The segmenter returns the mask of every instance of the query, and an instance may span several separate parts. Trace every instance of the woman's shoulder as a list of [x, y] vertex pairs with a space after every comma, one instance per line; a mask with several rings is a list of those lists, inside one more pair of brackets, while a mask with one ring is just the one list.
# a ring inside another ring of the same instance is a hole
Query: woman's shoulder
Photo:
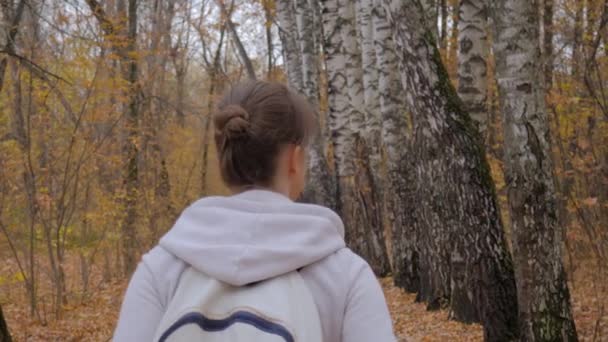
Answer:
[[365, 260], [350, 249], [346, 247], [338, 250], [319, 261], [304, 268], [302, 272], [316, 279], [330, 283], [339, 288], [340, 292], [344, 293], [358, 281], [362, 277], [373, 276], [373, 273], [369, 265]]
[[146, 269], [151, 282], [152, 282], [162, 304], [167, 305], [174, 293], [181, 275], [188, 265], [185, 262], [174, 255], [161, 246], [158, 245], [142, 256], [142, 260], [140, 266]]
[[327, 261], [336, 265], [343, 268], [346, 267], [350, 272], [358, 273], [363, 270], [367, 269], [371, 269], [367, 261], [350, 249], [351, 248], [346, 247], [337, 251], [333, 254], [329, 256]]

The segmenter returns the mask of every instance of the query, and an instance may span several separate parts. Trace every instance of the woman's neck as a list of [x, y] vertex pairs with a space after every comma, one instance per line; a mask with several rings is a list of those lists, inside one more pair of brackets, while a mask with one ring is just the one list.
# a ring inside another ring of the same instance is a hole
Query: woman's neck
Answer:
[[249, 185], [237, 187], [231, 187], [230, 190], [233, 194], [238, 194], [246, 191], [255, 190], [260, 190], [269, 191], [273, 192], [278, 193], [293, 200], [294, 200], [291, 195], [289, 190], [289, 186], [287, 185], [280, 186], [279, 184], [273, 184], [271, 185]]

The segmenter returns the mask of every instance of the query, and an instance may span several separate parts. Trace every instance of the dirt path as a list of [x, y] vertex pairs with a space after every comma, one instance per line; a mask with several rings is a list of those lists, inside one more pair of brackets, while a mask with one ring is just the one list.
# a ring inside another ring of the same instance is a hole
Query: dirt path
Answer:
[[381, 280], [389, 308], [393, 320], [395, 331], [400, 341], [454, 341], [483, 341], [483, 336], [482, 327], [477, 324], [468, 325], [448, 320], [448, 311], [427, 311], [425, 304], [415, 302], [415, 294], [407, 293], [400, 289], [393, 286], [391, 278], [386, 278]]

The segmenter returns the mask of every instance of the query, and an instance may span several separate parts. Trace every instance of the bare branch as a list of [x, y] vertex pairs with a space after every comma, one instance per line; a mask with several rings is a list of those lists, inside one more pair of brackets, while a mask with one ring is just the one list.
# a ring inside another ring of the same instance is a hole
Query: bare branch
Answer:
[[[5, 54], [9, 56], [17, 59], [23, 64], [40, 72], [64, 82], [72, 87], [73, 83], [60, 76], [54, 73], [47, 70], [39, 65], [33, 61], [25, 57], [13, 52], [3, 49], [5, 50], [0, 50], [0, 54]], [[0, 88], [1, 91], [1, 85]]]
[[253, 65], [241, 40], [236, 30], [235, 24], [231, 20], [232, 11], [228, 12], [222, 0], [217, 0], [216, 2], [220, 8], [222, 15], [225, 19], [226, 23], [234, 38], [234, 42], [241, 58], [241, 60], [245, 67], [249, 78], [255, 81], [256, 77], [255, 72]]

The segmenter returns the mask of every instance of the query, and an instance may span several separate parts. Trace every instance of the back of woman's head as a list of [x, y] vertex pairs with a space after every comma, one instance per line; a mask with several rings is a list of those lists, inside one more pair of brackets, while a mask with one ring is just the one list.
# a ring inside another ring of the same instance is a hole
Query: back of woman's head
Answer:
[[275, 172], [276, 157], [281, 147], [290, 144], [306, 146], [314, 133], [314, 112], [306, 100], [279, 82], [253, 81], [234, 86], [225, 93], [214, 116], [215, 138], [222, 178], [227, 185], [233, 187], [254, 186], [269, 186], [273, 179]]

